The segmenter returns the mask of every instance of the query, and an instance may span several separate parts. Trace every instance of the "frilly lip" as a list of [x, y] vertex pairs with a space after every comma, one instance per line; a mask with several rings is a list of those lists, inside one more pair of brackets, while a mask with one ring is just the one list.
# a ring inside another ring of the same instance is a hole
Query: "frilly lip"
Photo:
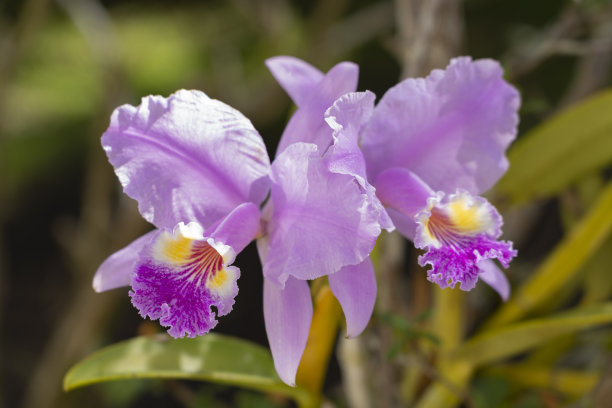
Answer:
[[[415, 215], [415, 221], [417, 225], [415, 240], [415, 247], [422, 249], [430, 247], [439, 248], [445, 244], [431, 234], [428, 228], [428, 224], [435, 211], [445, 217], [444, 223], [446, 227], [445, 232], [460, 241], [466, 238], [484, 235], [496, 239], [501, 235], [501, 228], [504, 222], [497, 210], [485, 198], [473, 195], [462, 189], [457, 189], [455, 193], [448, 195], [442, 191], [438, 191], [428, 198], [426, 207]], [[471, 210], [476, 218], [476, 227], [467, 228], [459, 223], [452, 223], [462, 218], [457, 217], [457, 210], [453, 207], [456, 203], [463, 209]]]
[[429, 248], [427, 252], [419, 257], [418, 261], [421, 266], [432, 266], [427, 272], [429, 281], [436, 283], [442, 288], [453, 287], [459, 282], [461, 290], [470, 291], [475, 285], [481, 271], [478, 265], [481, 261], [497, 259], [504, 267], [508, 267], [511, 260], [517, 255], [517, 251], [513, 249], [511, 241], [499, 241], [486, 236], [479, 236], [467, 240], [461, 248], [443, 246], [439, 248]]
[[241, 271], [236, 267], [227, 265], [235, 258], [235, 252], [231, 247], [204, 235], [204, 229], [197, 223], [193, 222], [188, 224], [180, 223], [171, 231], [158, 230], [150, 243], [141, 250], [132, 283], [130, 294], [133, 304], [142, 316], [157, 320], [164, 326], [169, 327], [168, 333], [174, 337], [204, 335], [217, 324], [215, 313], [211, 308], [215, 307], [217, 315], [225, 315], [231, 311], [238, 289], [237, 282]]

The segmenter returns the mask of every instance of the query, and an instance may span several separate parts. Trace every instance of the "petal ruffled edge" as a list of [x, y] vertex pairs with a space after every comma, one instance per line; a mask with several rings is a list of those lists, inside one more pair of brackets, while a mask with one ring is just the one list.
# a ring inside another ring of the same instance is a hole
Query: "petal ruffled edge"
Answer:
[[249, 120], [237, 110], [198, 91], [180, 90], [166, 98], [159, 96], [147, 96], [138, 106], [124, 105], [113, 111], [110, 125], [102, 137], [102, 145], [127, 195], [138, 201], [139, 210], [145, 219], [160, 228], [172, 229], [178, 222], [196, 220], [207, 228], [223, 217], [239, 204], [248, 200], [259, 205], [267, 195], [269, 188], [267, 179], [270, 163], [263, 140]]
[[[167, 333], [176, 338], [186, 336], [193, 337], [204, 334], [217, 325], [216, 315], [221, 316], [231, 312], [238, 290], [237, 281], [240, 276], [240, 270], [234, 266], [230, 266], [236, 255], [234, 249], [224, 243], [204, 234], [202, 226], [195, 222], [185, 224], [180, 222], [171, 233], [166, 230], [159, 230], [141, 252], [132, 281], [132, 290], [129, 294], [133, 303], [143, 318], [148, 317], [152, 320], [159, 320], [160, 324], [169, 328]], [[234, 215], [235, 220], [241, 218]], [[216, 312], [211, 307], [216, 307]]]
[[332, 67], [315, 87], [311, 89], [310, 97], [300, 105], [289, 121], [282, 135], [276, 152], [276, 156], [280, 155], [286, 148], [295, 143], [302, 142], [316, 144], [322, 154], [333, 142], [332, 131], [325, 122], [324, 116], [326, 111], [338, 98], [347, 93], [355, 91], [357, 86], [359, 69], [357, 65], [351, 62], [341, 62]]
[[394, 225], [377, 196], [375, 188], [367, 180], [365, 161], [359, 145], [359, 140], [361, 129], [370, 117], [374, 108], [375, 95], [370, 91], [364, 92], [354, 92], [346, 94], [337, 99], [334, 103], [325, 113], [325, 120], [333, 131], [333, 145], [323, 154], [330, 170], [335, 173], [352, 175], [363, 189], [367, 196], [369, 211], [377, 213], [380, 226], [390, 232], [395, 229]]
[[506, 149], [516, 136], [520, 96], [516, 89], [504, 80], [502, 68], [496, 61], [484, 59], [473, 61], [470, 57], [453, 58], [445, 70], [433, 70], [427, 78], [407, 79], [388, 90], [381, 99], [363, 133], [362, 146], [368, 167], [368, 174], [373, 180], [381, 172], [391, 167], [405, 167], [417, 174], [434, 189], [450, 192], [457, 188], [462, 188], [474, 194], [479, 194], [491, 187], [507, 169]]
[[378, 213], [372, 210], [367, 194], [351, 175], [334, 173], [329, 170], [325, 161], [320, 155], [314, 144], [297, 143], [290, 146], [273, 162], [271, 176], [272, 184], [270, 200], [264, 209], [268, 245], [259, 245], [260, 253], [267, 253], [263, 262], [263, 272], [265, 277], [281, 285], [289, 275], [299, 279], [312, 279], [337, 272], [344, 266], [358, 264], [369, 255], [381, 230]]

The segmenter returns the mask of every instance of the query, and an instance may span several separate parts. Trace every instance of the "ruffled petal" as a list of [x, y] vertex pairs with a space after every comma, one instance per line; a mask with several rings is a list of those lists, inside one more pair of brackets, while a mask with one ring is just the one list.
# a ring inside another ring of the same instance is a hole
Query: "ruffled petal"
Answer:
[[325, 113], [325, 120], [333, 131], [333, 144], [325, 154], [330, 170], [338, 173], [355, 175], [365, 182], [367, 176], [365, 160], [359, 146], [359, 134], [363, 126], [370, 117], [374, 109], [375, 95], [371, 91], [350, 93], [339, 98]]
[[508, 280], [504, 273], [501, 270], [492, 260], [483, 260], [477, 264], [480, 271], [479, 276], [482, 280], [494, 289], [501, 297], [503, 301], [507, 301], [510, 295], [510, 285]]
[[375, 180], [382, 171], [394, 167], [404, 167], [419, 175], [434, 190], [453, 192], [458, 187], [475, 194], [479, 194], [491, 187], [507, 169], [508, 163], [504, 151], [516, 136], [520, 98], [518, 92], [503, 79], [503, 72], [498, 63], [492, 60], [475, 60], [465, 57], [452, 60], [446, 70], [434, 70], [426, 79], [407, 79], [389, 90], [380, 101], [363, 133], [362, 146], [368, 167], [370, 180]]
[[228, 266], [237, 255], [232, 247], [204, 235], [202, 226], [197, 223], [179, 223], [172, 233], [159, 229], [148, 245], [143, 248], [132, 282], [132, 290], [130, 294], [133, 304], [139, 311], [142, 317], [148, 317], [152, 320], [159, 319], [161, 325], [169, 327], [168, 333], [176, 338], [186, 336], [192, 337], [205, 334], [217, 324], [213, 306], [217, 315], [225, 315], [231, 311], [238, 288], [236, 282], [240, 275], [238, 267]]
[[360, 334], [366, 327], [371, 317], [375, 303], [377, 289], [375, 271], [369, 256], [361, 264], [346, 266], [336, 273], [329, 275], [329, 284], [330, 288], [342, 307], [346, 319], [347, 329], [347, 337], [354, 337]]
[[282, 285], [289, 276], [301, 279], [312, 279], [336, 272], [345, 266], [359, 263], [370, 253], [381, 230], [376, 213], [370, 211], [367, 195], [352, 176], [330, 172], [315, 145], [298, 143], [286, 149], [273, 163], [271, 174], [272, 183], [270, 200], [264, 214], [267, 224], [265, 228], [268, 236], [267, 255], [263, 257], [263, 275]]
[[324, 157], [327, 161], [329, 169], [334, 173], [345, 174], [354, 176], [356, 180], [366, 193], [370, 210], [378, 215], [379, 222], [382, 228], [390, 232], [395, 229], [393, 224], [382, 204], [377, 197], [376, 190], [367, 180], [365, 161], [359, 145], [359, 133], [372, 114], [374, 107], [375, 95], [370, 91], [365, 92], [349, 93], [339, 98], [325, 113], [325, 120], [333, 130], [333, 145], [329, 147]]
[[277, 56], [268, 59], [264, 62], [274, 77], [287, 93], [298, 107], [304, 105], [310, 98], [311, 94], [320, 81], [324, 78], [324, 74], [316, 68], [302, 60], [291, 56]]
[[427, 272], [429, 280], [438, 284], [441, 288], [452, 287], [459, 283], [461, 289], [467, 291], [472, 290], [478, 279], [481, 262], [488, 259], [496, 259], [506, 268], [518, 252], [512, 248], [512, 242], [496, 240], [501, 234], [502, 219], [496, 209], [482, 197], [476, 197], [462, 190], [446, 197], [441, 191], [429, 199], [427, 208], [416, 216], [418, 226], [415, 238], [415, 247], [427, 249], [427, 252], [419, 257], [418, 261], [421, 266], [432, 266]]
[[283, 289], [267, 279], [264, 279], [264, 316], [267, 335], [276, 370], [283, 381], [291, 386], [295, 386], [296, 373], [307, 342], [308, 336], [313, 314], [313, 307], [309, 287], [306, 281], [288, 278]]
[[332, 142], [332, 132], [329, 126], [325, 123], [324, 116], [325, 112], [334, 102], [338, 98], [348, 92], [356, 91], [358, 77], [358, 65], [348, 62], [341, 62], [332, 68], [318, 84], [311, 89], [310, 98], [299, 105], [299, 109], [293, 114], [284, 131], [278, 146], [276, 154], [277, 156], [293, 143], [300, 142], [315, 143], [318, 147], [323, 154]]
[[260, 205], [268, 192], [267, 177], [269, 169], [269, 160], [263, 141], [248, 119], [236, 110], [221, 102], [211, 99], [202, 92], [181, 90], [167, 98], [152, 96], [143, 99], [139, 107], [127, 105], [120, 107], [113, 113], [110, 126], [102, 138], [102, 144], [126, 193], [138, 201], [140, 211], [144, 218], [161, 228], [172, 229], [179, 221], [195, 220], [207, 227], [224, 216], [241, 203], [249, 201]]
[[139, 257], [140, 252], [158, 231], [152, 231], [140, 237], [125, 247], [108, 257], [99, 267], [94, 276], [93, 283], [93, 287], [96, 292], [101, 292], [121, 287], [130, 285]]

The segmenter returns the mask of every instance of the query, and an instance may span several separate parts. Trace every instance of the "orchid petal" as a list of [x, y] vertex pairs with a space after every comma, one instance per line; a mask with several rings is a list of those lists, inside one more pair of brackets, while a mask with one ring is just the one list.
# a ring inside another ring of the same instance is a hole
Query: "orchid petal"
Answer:
[[375, 96], [372, 92], [361, 92], [349, 93], [339, 98], [325, 113], [325, 120], [333, 130], [334, 143], [325, 154], [329, 169], [335, 173], [352, 175], [367, 194], [370, 210], [378, 215], [379, 225], [390, 232], [396, 228], [376, 195], [376, 190], [367, 180], [365, 161], [358, 143], [360, 131], [373, 112]]
[[427, 272], [428, 280], [437, 283], [441, 288], [452, 287], [459, 283], [462, 290], [469, 291], [476, 285], [480, 272], [479, 264], [486, 259], [496, 259], [506, 268], [518, 252], [512, 248], [512, 242], [497, 240], [501, 233], [502, 219], [496, 209], [484, 198], [472, 195], [464, 190], [458, 190], [455, 194], [445, 195], [442, 191], [427, 199], [427, 207], [415, 216], [418, 225], [414, 241], [417, 248], [426, 248], [427, 252], [419, 257], [418, 261], [421, 266], [429, 265], [431, 267]]
[[277, 156], [293, 143], [302, 142], [315, 143], [323, 154], [332, 142], [332, 131], [324, 120], [324, 114], [337, 98], [348, 92], [353, 92], [357, 88], [358, 74], [358, 65], [348, 62], [341, 62], [333, 67], [317, 85], [311, 91], [310, 98], [299, 105], [299, 109], [293, 114], [282, 135], [276, 152]]
[[257, 206], [250, 202], [244, 203], [237, 207], [219, 223], [213, 227], [207, 235], [215, 240], [223, 243], [233, 248], [236, 253], [240, 253], [257, 235], [259, 230], [260, 216], [260, 212]]
[[241, 273], [237, 267], [229, 266], [235, 258], [236, 254], [233, 248], [204, 234], [204, 230], [200, 224], [194, 222], [187, 224], [180, 222], [172, 233], [165, 230], [158, 230], [149, 243], [141, 252], [132, 283], [132, 291], [129, 293], [133, 304], [139, 311], [142, 317], [148, 317], [153, 320], [159, 319], [161, 325], [169, 327], [168, 333], [174, 337], [203, 335], [218, 324], [212, 307], [216, 307], [217, 315], [221, 316], [231, 312], [238, 291], [237, 280]]
[[269, 241], [263, 267], [264, 276], [281, 284], [290, 276], [300, 279], [312, 279], [336, 272], [344, 266], [360, 263], [370, 253], [381, 230], [376, 213], [370, 211], [367, 195], [352, 176], [330, 172], [314, 144], [298, 143], [286, 149], [273, 163], [271, 174], [271, 213], [268, 217], [266, 229]]
[[510, 295], [510, 285], [506, 276], [498, 266], [492, 260], [483, 260], [477, 265], [480, 270], [479, 277], [496, 291], [501, 297], [503, 301], [507, 301]]
[[151, 239], [156, 232], [155, 230], [138, 238], [128, 245], [110, 256], [100, 265], [94, 276], [93, 283], [93, 287], [96, 292], [102, 292], [121, 287], [130, 285], [141, 250]]
[[371, 91], [349, 93], [339, 98], [325, 113], [325, 120], [333, 131], [333, 145], [325, 155], [329, 158], [331, 171], [357, 175], [364, 179], [366, 178], [366, 164], [359, 147], [359, 135], [363, 126], [370, 118], [374, 109], [375, 96]]
[[391, 168], [380, 173], [375, 182], [376, 192], [378, 197], [384, 205], [395, 209], [409, 217], [413, 217], [427, 205], [427, 199], [434, 194], [433, 190], [419, 177], [412, 172], [404, 168]]
[[516, 136], [520, 98], [518, 92], [503, 79], [503, 72], [498, 63], [492, 60], [475, 60], [465, 57], [452, 60], [446, 70], [434, 70], [426, 79], [407, 79], [389, 90], [380, 101], [363, 133], [362, 146], [368, 167], [369, 178], [374, 181], [383, 170], [394, 167], [404, 167], [419, 175], [434, 190], [452, 192], [458, 187], [476, 195], [489, 189], [509, 167], [504, 151]]
[[289, 385], [295, 386], [296, 373], [307, 342], [308, 336], [313, 314], [313, 307], [309, 287], [306, 281], [289, 278], [282, 289], [268, 279], [264, 279], [264, 316], [267, 335], [276, 370], [283, 381]]
[[313, 90], [323, 78], [324, 74], [316, 68], [306, 62], [294, 57], [288, 56], [277, 56], [268, 59], [264, 62], [274, 77], [292, 99], [297, 106], [301, 106], [310, 99]]
[[158, 227], [171, 229], [180, 221], [197, 220], [206, 228], [224, 216], [241, 203], [251, 201], [260, 205], [268, 191], [266, 176], [269, 170], [269, 161], [263, 141], [248, 119], [236, 110], [221, 102], [211, 99], [202, 92], [181, 90], [167, 98], [152, 96], [143, 99], [139, 107], [124, 105], [113, 112], [110, 126], [102, 138], [102, 144], [126, 193], [138, 201], [140, 211], [144, 218]]
[[410, 240], [414, 240], [416, 232], [418, 226], [414, 218], [410, 217], [403, 213], [398, 211], [391, 207], [387, 207], [386, 210], [395, 228], [405, 237]]
[[347, 331], [347, 337], [354, 337], [360, 334], [366, 327], [371, 317], [374, 307], [377, 289], [375, 271], [369, 256], [361, 264], [346, 266], [336, 273], [329, 275], [329, 284], [330, 288], [342, 307], [346, 319]]

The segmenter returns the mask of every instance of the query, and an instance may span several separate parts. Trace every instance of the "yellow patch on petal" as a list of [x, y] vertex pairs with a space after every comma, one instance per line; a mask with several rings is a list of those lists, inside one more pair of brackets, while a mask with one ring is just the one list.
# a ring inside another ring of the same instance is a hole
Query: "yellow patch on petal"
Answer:
[[458, 242], [463, 237], [469, 237], [484, 233], [494, 234], [496, 227], [496, 223], [493, 212], [487, 202], [483, 200], [478, 200], [467, 193], [461, 192], [450, 196], [448, 203], [442, 203], [438, 200], [432, 200], [428, 204], [429, 214], [423, 213], [418, 220], [423, 226], [421, 238], [422, 244], [436, 248]]
[[484, 205], [479, 205], [473, 202], [469, 202], [460, 196], [456, 201], [449, 203], [447, 208], [450, 221], [456, 229], [464, 233], [469, 234], [480, 232], [488, 229], [491, 224], [492, 220], [489, 213]]
[[231, 267], [225, 267], [208, 276], [206, 283], [206, 287], [212, 292], [217, 294], [220, 296], [226, 296], [231, 291], [233, 283], [236, 279], [236, 272], [235, 268]]
[[164, 244], [163, 253], [166, 258], [170, 261], [176, 263], [180, 263], [184, 262], [191, 257], [192, 253], [192, 244], [193, 240], [185, 237], [181, 237], [175, 240], [167, 240]]
[[181, 265], [188, 261], [192, 255], [192, 244], [194, 240], [183, 236], [175, 237], [171, 233], [163, 232], [156, 240], [154, 248], [154, 256], [157, 261], [172, 265]]
[[209, 278], [207, 283], [207, 287], [212, 288], [218, 289], [226, 283], [228, 278], [227, 273], [225, 269], [220, 269], [222, 270], [217, 271], [214, 275]]

